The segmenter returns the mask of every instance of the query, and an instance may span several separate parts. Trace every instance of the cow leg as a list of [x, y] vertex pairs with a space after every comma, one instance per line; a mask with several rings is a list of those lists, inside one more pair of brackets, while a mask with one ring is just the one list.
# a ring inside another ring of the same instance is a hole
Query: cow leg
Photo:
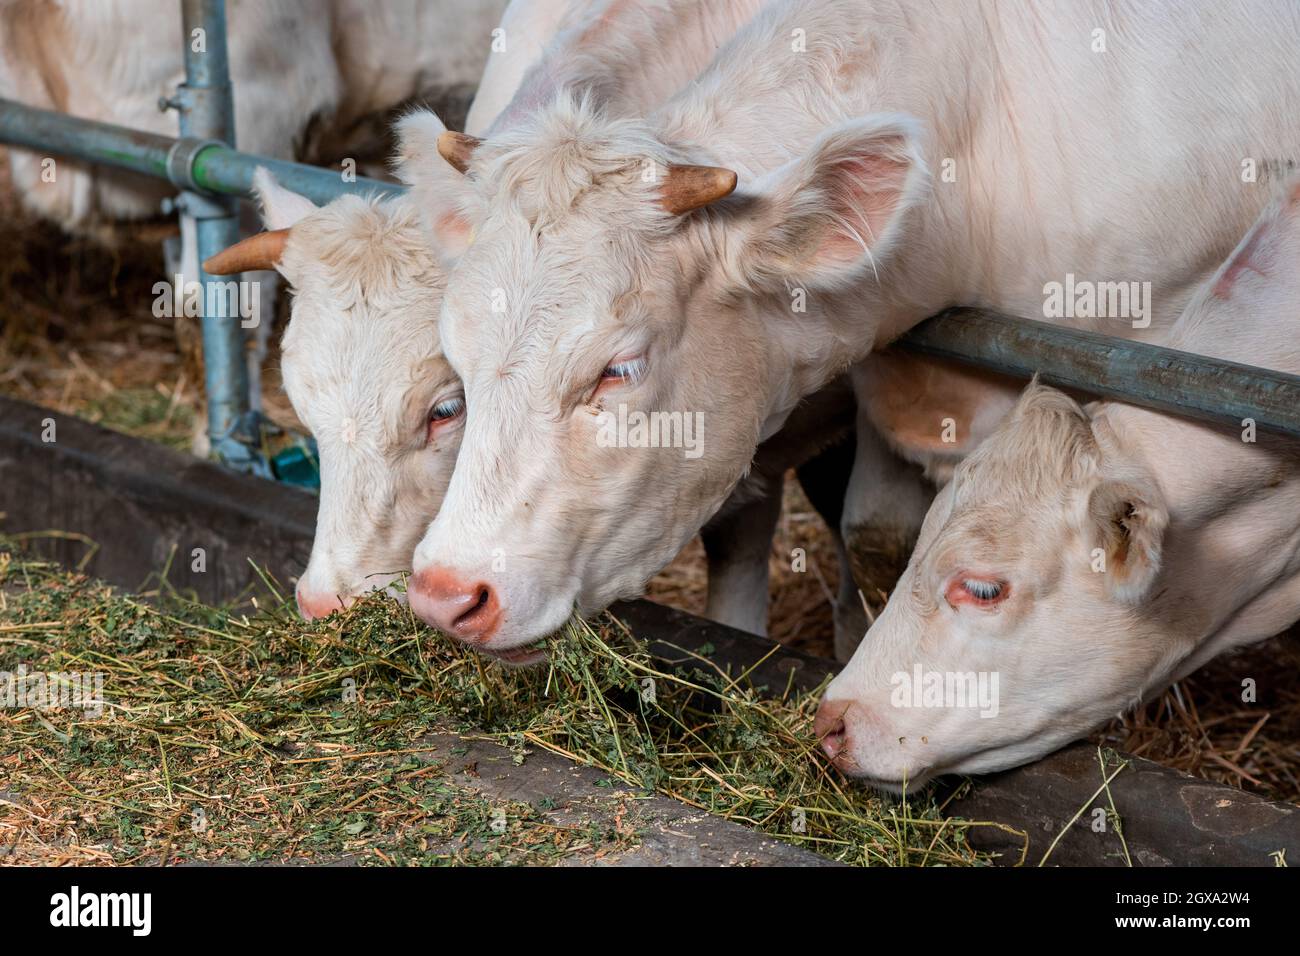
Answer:
[[782, 486], [779, 480], [763, 482], [759, 490], [748, 487], [737, 493], [700, 532], [707, 559], [708, 579], [705, 616], [710, 619], [761, 636], [766, 636], [769, 595], [769, 556], [782, 502]]
[[[200, 404], [191, 429], [191, 453], [198, 458], [208, 458], [211, 453], [211, 444], [208, 432], [205, 398], [201, 323], [193, 317], [186, 316], [182, 309], [173, 319], [175, 336], [183, 367], [195, 376]], [[196, 226], [192, 217], [180, 216], [180, 235], [164, 242], [165, 265], [168, 279], [174, 281], [173, 277], [180, 275], [183, 284], [199, 280], [199, 267]]]
[[884, 442], [868, 421], [860, 421], [857, 436], [857, 450], [846, 497], [841, 529], [858, 584], [870, 598], [877, 591], [889, 592], [906, 567], [934, 493], [933, 487], [924, 479], [921, 467], [901, 460]]

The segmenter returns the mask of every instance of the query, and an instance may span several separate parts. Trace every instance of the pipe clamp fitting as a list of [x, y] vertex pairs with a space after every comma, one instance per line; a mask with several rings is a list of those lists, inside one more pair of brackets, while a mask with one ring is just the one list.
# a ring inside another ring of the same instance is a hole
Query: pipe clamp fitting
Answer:
[[182, 190], [207, 193], [195, 183], [193, 176], [193, 165], [199, 153], [211, 146], [227, 146], [218, 140], [183, 137], [174, 142], [168, 151], [166, 161], [166, 170], [169, 181]]

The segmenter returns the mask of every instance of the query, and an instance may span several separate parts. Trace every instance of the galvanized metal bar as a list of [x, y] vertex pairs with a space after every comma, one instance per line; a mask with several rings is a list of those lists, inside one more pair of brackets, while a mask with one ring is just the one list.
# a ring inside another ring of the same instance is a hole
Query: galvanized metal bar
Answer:
[[[339, 171], [244, 153], [229, 147], [194, 138], [178, 139], [32, 107], [0, 97], [0, 143], [124, 169], [167, 180], [182, 189], [250, 198], [254, 171], [260, 166], [268, 169], [283, 186], [321, 205], [348, 193], [394, 196], [406, 191], [404, 186], [361, 177], [346, 182]], [[169, 157], [174, 158], [175, 169], [169, 172]]]
[[[198, 278], [203, 290], [202, 329], [208, 434], [212, 449], [219, 459], [241, 470], [269, 470], [258, 454], [255, 429], [250, 413], [249, 377], [240, 318], [240, 298], [250, 295], [242, 283], [234, 283], [235, 295], [222, 294], [229, 280], [208, 274], [198, 265], [239, 239], [238, 209], [230, 197], [207, 198], [187, 191], [178, 204], [181, 216], [196, 220]], [[186, 80], [176, 94], [181, 138], [235, 145], [234, 105], [228, 67], [225, 0], [181, 0], [183, 45]]]
[[181, 0], [184, 57], [186, 80], [178, 92], [180, 100], [180, 129], [182, 136], [194, 136], [235, 145], [235, 118], [228, 57], [225, 0]]
[[[197, 97], [189, 108], [191, 122], [203, 122], [211, 135], [224, 134], [219, 138], [234, 144], [234, 117], [227, 42], [225, 0], [181, 0], [185, 48], [186, 86]], [[210, 100], [212, 107], [204, 108], [197, 105], [197, 98]]]
[[957, 308], [927, 320], [897, 341], [897, 346], [923, 354], [973, 364], [1024, 379], [1036, 374], [1048, 383], [1214, 423], [1241, 426], [1243, 419], [1252, 419], [1258, 427], [1300, 438], [1300, 376], [1026, 319], [979, 309]]
[[339, 170], [332, 170], [210, 146], [196, 154], [191, 170], [194, 184], [198, 188], [221, 193], [251, 196], [253, 172], [259, 167], [265, 167], [283, 187], [304, 196], [320, 206], [346, 194], [366, 194], [393, 197], [406, 192], [405, 186], [357, 176], [354, 182], [345, 182]]
[[54, 154], [133, 171], [166, 180], [168, 152], [176, 140], [168, 137], [31, 107], [13, 100], [0, 98], [0, 142], [35, 151], [43, 155]]

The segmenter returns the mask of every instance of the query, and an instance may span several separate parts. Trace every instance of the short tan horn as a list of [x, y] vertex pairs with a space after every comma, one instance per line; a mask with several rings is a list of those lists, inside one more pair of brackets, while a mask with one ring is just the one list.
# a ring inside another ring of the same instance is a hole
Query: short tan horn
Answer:
[[203, 270], [210, 275], [229, 275], [249, 271], [273, 269], [281, 259], [291, 229], [283, 228], [258, 233], [231, 246], [211, 257], [203, 263]]
[[462, 133], [450, 131], [445, 131], [438, 136], [437, 143], [437, 149], [439, 153], [450, 165], [463, 174], [467, 171], [472, 152], [482, 143], [481, 139]]
[[660, 204], [671, 214], [680, 215], [709, 204], [730, 194], [737, 186], [737, 174], [733, 171], [721, 167], [685, 165], [670, 165], [660, 192]]

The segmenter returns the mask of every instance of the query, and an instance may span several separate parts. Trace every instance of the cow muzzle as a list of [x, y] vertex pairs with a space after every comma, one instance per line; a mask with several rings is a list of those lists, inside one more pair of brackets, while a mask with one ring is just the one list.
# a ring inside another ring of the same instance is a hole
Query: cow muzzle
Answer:
[[303, 586], [301, 581], [295, 590], [296, 602], [301, 615], [304, 619], [309, 621], [326, 617], [336, 611], [343, 609], [353, 602], [351, 598], [344, 599], [337, 594], [311, 591]]
[[491, 584], [480, 578], [464, 578], [449, 569], [436, 566], [422, 570], [411, 579], [408, 589], [408, 601], [413, 612], [428, 624], [466, 644], [479, 647], [489, 641], [497, 631], [502, 617], [502, 609], [496, 591]]
[[912, 768], [912, 748], [905, 737], [892, 737], [893, 732], [870, 707], [853, 700], [822, 698], [814, 722], [814, 732], [824, 753], [840, 771], [878, 789], [894, 793], [914, 792], [932, 776], [930, 767]]

